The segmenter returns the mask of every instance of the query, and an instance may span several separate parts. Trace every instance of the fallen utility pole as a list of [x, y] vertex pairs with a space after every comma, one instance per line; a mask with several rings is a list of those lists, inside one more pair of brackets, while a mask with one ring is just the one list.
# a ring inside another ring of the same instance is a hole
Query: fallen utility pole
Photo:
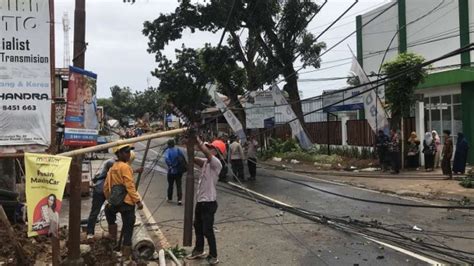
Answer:
[[182, 128], [156, 133], [142, 136], [138, 137], [120, 140], [113, 142], [108, 143], [80, 149], [69, 151], [57, 155], [71, 157], [88, 153], [101, 151], [121, 145], [127, 144], [131, 144], [152, 139], [171, 136], [177, 135], [185, 132], [188, 128]]
[[[72, 161], [70, 169], [70, 197], [69, 220], [69, 225], [68, 240], [67, 244], [68, 248], [68, 257], [65, 264], [70, 265], [82, 265], [83, 261], [80, 255], [80, 239], [81, 207], [81, 196], [82, 162], [82, 156], [75, 156]], [[85, 34], [86, 21], [85, 0], [75, 0], [74, 31], [74, 44], [73, 65], [83, 69], [85, 68], [85, 53], [86, 49]]]

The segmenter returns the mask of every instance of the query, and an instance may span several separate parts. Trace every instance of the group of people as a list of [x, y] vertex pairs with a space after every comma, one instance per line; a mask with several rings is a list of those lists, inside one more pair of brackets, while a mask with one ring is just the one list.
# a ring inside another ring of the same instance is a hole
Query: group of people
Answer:
[[[135, 157], [132, 145], [126, 144], [114, 148], [113, 152], [116, 157], [105, 161], [93, 179], [94, 185], [93, 189], [92, 206], [87, 223], [87, 238], [90, 242], [94, 239], [95, 227], [99, 213], [106, 202], [104, 210], [108, 226], [108, 238], [117, 244], [117, 236], [118, 228], [116, 222], [117, 213], [121, 214], [123, 242], [121, 246], [122, 259], [126, 261], [131, 259], [132, 251], [132, 239], [136, 217], [135, 210], [143, 208], [142, 200], [135, 185], [134, 174], [142, 172], [143, 168], [132, 169], [131, 165]], [[195, 157], [194, 162], [201, 169], [196, 193], [197, 201], [195, 208], [195, 216], [194, 226], [196, 238], [195, 248], [188, 259], [206, 258], [211, 265], [219, 263], [214, 232], [214, 216], [217, 209], [216, 187], [223, 164], [219, 158], [223, 151], [221, 146], [201, 141], [198, 136], [197, 141], [197, 147], [206, 157]], [[168, 175], [168, 200], [172, 200], [173, 188], [173, 183], [177, 183], [178, 193], [178, 204], [181, 204], [182, 190], [181, 192], [182, 163], [178, 158], [185, 155], [175, 145], [174, 140], [169, 140], [165, 156], [165, 160], [169, 168]], [[208, 241], [210, 251], [208, 256], [204, 251], [204, 238]], [[186, 159], [183, 164], [187, 164]]]
[[[432, 171], [440, 166], [440, 161], [443, 174], [452, 179], [452, 174], [464, 174], [466, 165], [469, 146], [467, 141], [462, 133], [458, 133], [458, 137], [454, 157], [454, 162], [451, 170], [451, 160], [453, 156], [453, 142], [451, 137], [451, 133], [448, 129], [443, 131], [444, 142], [442, 146], [441, 138], [434, 129], [431, 133], [426, 131], [421, 152], [424, 156], [426, 171]], [[383, 130], [379, 130], [376, 141], [376, 145], [380, 164], [383, 171], [387, 171], [391, 165], [392, 174], [398, 174], [400, 170], [400, 152], [401, 146], [399, 134], [393, 129], [388, 137]], [[421, 142], [418, 138], [416, 132], [412, 132], [407, 142], [406, 164], [406, 168], [419, 170], [420, 164], [420, 148]]]

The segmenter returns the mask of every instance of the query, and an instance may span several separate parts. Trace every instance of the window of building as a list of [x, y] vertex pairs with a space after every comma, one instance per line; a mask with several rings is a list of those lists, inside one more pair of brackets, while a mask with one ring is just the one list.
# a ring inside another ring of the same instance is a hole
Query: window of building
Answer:
[[[433, 96], [424, 98], [425, 110], [425, 128], [431, 130], [435, 130], [442, 136], [443, 130], [451, 130], [453, 138], [454, 143], [458, 142], [457, 141], [457, 133], [463, 131], [462, 123], [461, 94], [454, 94], [453, 95]], [[444, 139], [441, 140], [444, 142]]]

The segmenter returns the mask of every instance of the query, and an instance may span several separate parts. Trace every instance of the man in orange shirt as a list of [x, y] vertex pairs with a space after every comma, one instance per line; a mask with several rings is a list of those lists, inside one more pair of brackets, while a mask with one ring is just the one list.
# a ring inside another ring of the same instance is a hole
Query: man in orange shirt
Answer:
[[139, 210], [143, 208], [140, 196], [136, 189], [131, 166], [127, 163], [130, 159], [132, 146], [128, 144], [119, 146], [114, 150], [117, 157], [117, 161], [109, 170], [104, 186], [104, 192], [106, 199], [109, 199], [111, 194], [111, 188], [116, 185], [123, 185], [126, 190], [126, 194], [122, 203], [116, 207], [109, 204], [106, 206], [105, 213], [108, 224], [109, 232], [111, 238], [116, 241], [117, 237], [117, 233], [116, 214], [119, 213], [121, 214], [123, 226], [122, 227], [123, 236], [122, 255], [125, 259], [129, 259], [131, 255], [131, 250], [133, 230], [135, 222], [135, 204]]

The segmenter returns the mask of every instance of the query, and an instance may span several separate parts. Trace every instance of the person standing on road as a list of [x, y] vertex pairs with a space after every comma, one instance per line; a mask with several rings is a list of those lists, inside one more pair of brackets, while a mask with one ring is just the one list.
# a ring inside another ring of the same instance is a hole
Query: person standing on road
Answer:
[[167, 192], [168, 202], [172, 201], [174, 183], [176, 183], [177, 193], [177, 197], [178, 205], [182, 205], [182, 180], [183, 170], [180, 161], [182, 162], [185, 158], [183, 152], [179, 148], [175, 147], [175, 143], [174, 139], [169, 139], [167, 143], [167, 148], [164, 155], [165, 161], [168, 167], [167, 179], [168, 181], [168, 187]]
[[235, 175], [239, 180], [240, 181], [245, 181], [244, 174], [243, 161], [245, 157], [244, 156], [244, 152], [242, 147], [239, 141], [236, 136], [232, 136], [231, 141], [232, 142], [230, 146], [230, 158], [231, 162], [232, 170], [234, 174], [234, 178], [235, 180]]
[[[95, 175], [92, 181], [93, 181], [92, 207], [88, 218], [87, 225], [87, 239], [90, 240], [94, 238], [95, 230], [95, 224], [96, 226], [98, 216], [105, 201], [104, 188], [104, 183], [107, 176], [108, 172], [113, 165], [116, 161], [116, 158], [110, 158], [103, 163]], [[135, 158], [135, 153], [131, 150], [131, 155], [128, 163], [130, 166]], [[142, 168], [138, 168], [133, 170], [134, 173], [140, 173], [144, 170]]]
[[400, 141], [399, 136], [396, 130], [397, 129], [392, 129], [391, 132], [391, 137], [389, 149], [390, 149], [390, 155], [392, 163], [392, 174], [399, 174], [400, 168]]
[[459, 132], [457, 141], [455, 154], [454, 157], [453, 168], [453, 172], [456, 174], [464, 174], [465, 172], [466, 165], [469, 147], [468, 143], [463, 133]]
[[388, 149], [390, 142], [390, 141], [389, 137], [385, 134], [383, 130], [379, 130], [378, 133], [376, 141], [376, 145], [379, 159], [379, 163], [381, 168], [383, 172], [387, 171], [388, 167], [387, 163], [389, 155], [388, 153]]
[[252, 135], [247, 143], [247, 160], [250, 177], [249, 180], [254, 181], [256, 180], [256, 171], [257, 153], [258, 143], [255, 136], [253, 135]]
[[[217, 256], [217, 246], [213, 227], [214, 225], [214, 218], [217, 208], [216, 187], [221, 169], [222, 169], [222, 165], [217, 156], [218, 152], [218, 148], [208, 143], [203, 143], [199, 137], [197, 138], [198, 148], [207, 158], [195, 158], [193, 162], [201, 168], [201, 174], [199, 178], [197, 191], [196, 195], [197, 199], [197, 203], [195, 209], [195, 215], [194, 226], [196, 238], [195, 246], [191, 254], [186, 258], [191, 259], [201, 259], [206, 257], [209, 264], [211, 265], [215, 265], [219, 263]], [[207, 238], [209, 246], [209, 257], [204, 251], [204, 238]]]
[[440, 161], [442, 150], [441, 140], [436, 130], [433, 130], [432, 132], [433, 136], [433, 140], [435, 143], [436, 148], [436, 152], [434, 162], [434, 168], [439, 168], [440, 166]]
[[110, 201], [113, 197], [120, 198], [124, 191], [125, 196], [122, 202], [116, 205], [108, 203], [105, 209], [105, 213], [107, 221], [110, 238], [116, 242], [117, 238], [117, 233], [116, 214], [121, 213], [122, 223], [123, 240], [122, 251], [122, 256], [125, 260], [129, 260], [131, 258], [132, 250], [132, 239], [135, 221], [135, 204], [139, 210], [143, 208], [141, 198], [136, 189], [133, 174], [133, 170], [128, 163], [130, 160], [132, 147], [128, 144], [119, 146], [115, 149], [117, 158], [117, 162], [113, 164], [108, 173], [104, 185], [104, 192], [106, 199]]
[[425, 170], [428, 171], [433, 171], [434, 169], [434, 161], [436, 154], [436, 145], [433, 138], [433, 134], [431, 132], [427, 132], [426, 131], [425, 136], [423, 143], [423, 152], [425, 160]]
[[452, 158], [453, 150], [453, 144], [452, 140], [450, 136], [451, 133], [450, 130], [444, 130], [443, 132], [445, 140], [444, 139], [444, 144], [442, 154], [442, 160], [441, 164], [443, 175], [447, 175], [449, 177], [446, 179], [452, 179], [451, 158]]

